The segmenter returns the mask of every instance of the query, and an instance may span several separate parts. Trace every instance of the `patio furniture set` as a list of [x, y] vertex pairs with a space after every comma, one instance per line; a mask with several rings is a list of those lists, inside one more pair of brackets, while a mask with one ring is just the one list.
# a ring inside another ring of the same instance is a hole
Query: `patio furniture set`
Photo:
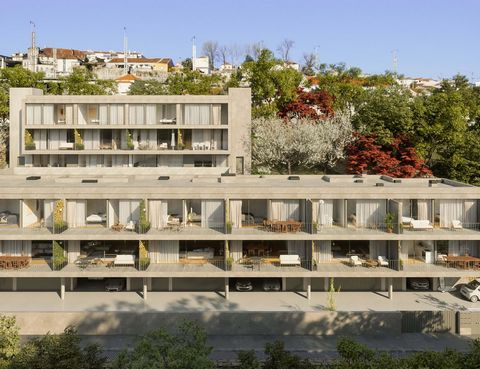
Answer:
[[378, 256], [376, 260], [371, 258], [367, 259], [362, 259], [357, 255], [351, 255], [350, 258], [350, 265], [354, 267], [359, 266], [368, 267], [366, 268], [379, 267], [388, 267], [389, 263], [387, 259], [383, 256]]
[[20, 269], [25, 268], [29, 266], [31, 261], [31, 258], [26, 256], [0, 256], [0, 269]]
[[265, 230], [273, 232], [277, 232], [286, 233], [290, 232], [295, 233], [300, 231], [302, 226], [302, 222], [293, 220], [279, 221], [281, 220], [265, 220], [263, 224]]

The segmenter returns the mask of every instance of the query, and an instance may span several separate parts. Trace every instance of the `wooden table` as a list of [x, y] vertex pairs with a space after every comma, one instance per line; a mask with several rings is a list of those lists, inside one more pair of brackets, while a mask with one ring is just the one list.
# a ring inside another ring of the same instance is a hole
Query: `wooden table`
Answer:
[[281, 221], [277, 220], [275, 221], [267, 221], [266, 220], [265, 225], [267, 229], [276, 232], [280, 232], [284, 233], [291, 232], [296, 232], [300, 231], [302, 223], [303, 222], [293, 220]]
[[458, 266], [461, 268], [466, 269], [476, 267], [480, 267], [480, 258], [464, 255], [466, 256], [447, 256], [446, 259], [447, 266], [454, 267]]
[[362, 262], [363, 266], [368, 267], [377, 267], [378, 265], [378, 261], [373, 259], [368, 259]]
[[0, 256], [0, 269], [19, 269], [24, 268], [29, 266], [31, 259], [31, 257], [25, 256]]

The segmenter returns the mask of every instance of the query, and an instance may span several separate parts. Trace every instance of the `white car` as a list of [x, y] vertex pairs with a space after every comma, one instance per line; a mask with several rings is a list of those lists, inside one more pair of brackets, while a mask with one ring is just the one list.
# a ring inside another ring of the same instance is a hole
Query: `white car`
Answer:
[[462, 295], [472, 302], [476, 302], [479, 301], [480, 297], [480, 282], [476, 279], [470, 282], [462, 287], [460, 291]]

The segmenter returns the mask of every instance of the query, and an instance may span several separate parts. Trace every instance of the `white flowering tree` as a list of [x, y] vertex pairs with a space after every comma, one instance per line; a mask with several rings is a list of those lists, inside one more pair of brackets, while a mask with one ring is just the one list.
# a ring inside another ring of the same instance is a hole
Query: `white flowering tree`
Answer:
[[274, 170], [291, 174], [292, 170], [319, 167], [333, 167], [339, 159], [344, 158], [346, 145], [351, 141], [353, 130], [349, 117], [345, 114], [339, 113], [331, 118], [321, 121], [315, 121], [307, 119], [298, 119], [286, 120], [279, 118], [261, 118], [252, 120], [252, 161], [258, 172], [264, 172], [268, 173]]

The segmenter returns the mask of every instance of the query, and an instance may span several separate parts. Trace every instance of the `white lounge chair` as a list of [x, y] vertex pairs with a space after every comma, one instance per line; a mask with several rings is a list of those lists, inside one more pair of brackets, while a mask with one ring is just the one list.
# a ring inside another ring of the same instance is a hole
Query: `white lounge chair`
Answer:
[[451, 228], [455, 230], [456, 229], [463, 229], [463, 226], [461, 221], [459, 220], [452, 220], [451, 223]]
[[433, 230], [433, 226], [430, 222], [429, 220], [413, 220], [413, 218], [410, 222], [410, 224], [413, 230]]
[[279, 258], [280, 262], [280, 266], [285, 265], [301, 265], [301, 261], [300, 256], [295, 254], [290, 254], [292, 255], [280, 255]]
[[134, 266], [135, 264], [135, 259], [134, 255], [116, 255], [114, 262], [114, 265], [125, 265]]
[[387, 259], [386, 258], [382, 256], [378, 256], [378, 262], [379, 266], [387, 266], [388, 268], [389, 263]]
[[135, 231], [136, 223], [134, 221], [130, 220], [125, 227], [125, 230], [134, 231]]
[[350, 264], [353, 266], [360, 266], [362, 265], [362, 261], [357, 255], [354, 255], [350, 256]]

